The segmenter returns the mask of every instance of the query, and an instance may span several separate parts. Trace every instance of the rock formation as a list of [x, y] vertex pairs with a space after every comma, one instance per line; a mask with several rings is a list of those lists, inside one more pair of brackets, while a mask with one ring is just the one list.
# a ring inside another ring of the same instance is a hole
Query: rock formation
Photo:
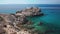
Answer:
[[[39, 33], [35, 32], [35, 28], [34, 30], [35, 27], [31, 25], [33, 25], [33, 23], [27, 19], [27, 16], [40, 16], [44, 14], [41, 12], [41, 9], [32, 7], [31, 8], [19, 11], [16, 12], [16, 14], [7, 14], [9, 15], [5, 14], [0, 14], [0, 34], [6, 34], [4, 33], [9, 34], [37, 34]], [[41, 24], [42, 24], [42, 23], [41, 22]]]
[[19, 11], [16, 12], [16, 14], [20, 14], [21, 15], [22, 14], [26, 16], [42, 16], [43, 14], [41, 11], [41, 9], [32, 7], [30, 8]]

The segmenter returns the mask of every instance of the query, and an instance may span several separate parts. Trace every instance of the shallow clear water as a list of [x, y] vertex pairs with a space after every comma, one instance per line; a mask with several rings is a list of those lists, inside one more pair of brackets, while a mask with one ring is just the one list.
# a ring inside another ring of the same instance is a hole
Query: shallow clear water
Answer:
[[[37, 25], [37, 29], [40, 28], [43, 32], [48, 29], [56, 31], [54, 32], [53, 33], [54, 34], [60, 34], [60, 9], [42, 9], [42, 11], [45, 15], [41, 17], [42, 16], [30, 17], [29, 16], [29, 20], [30, 20], [35, 23], [36, 24], [34, 24], [36, 28]], [[41, 22], [45, 23], [44, 24], [44, 26], [40, 26], [39, 28], [38, 24]], [[51, 31], [50, 33], [47, 34], [52, 34], [52, 33]]]
[[31, 20], [35, 21], [33, 22], [38, 22], [42, 20], [46, 22], [46, 23], [50, 23], [58, 25], [60, 25], [60, 9], [42, 9], [42, 11], [45, 15], [41, 17], [40, 16], [34, 17], [31, 18]]

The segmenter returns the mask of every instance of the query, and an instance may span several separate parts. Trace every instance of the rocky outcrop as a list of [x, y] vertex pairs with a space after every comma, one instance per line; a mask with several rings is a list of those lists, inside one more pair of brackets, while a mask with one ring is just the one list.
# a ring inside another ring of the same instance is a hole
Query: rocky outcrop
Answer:
[[26, 16], [42, 16], [44, 14], [42, 13], [40, 8], [30, 7], [32, 8], [27, 8], [23, 10], [15, 12], [17, 13], [15, 14], [20, 14], [21, 15], [22, 14]]
[[[7, 14], [9, 15], [5, 14], [0, 14], [0, 28], [1, 26], [0, 30], [0, 34], [7, 32], [5, 33], [9, 34], [37, 34], [39, 33], [34, 31], [36, 31], [34, 26], [33, 25], [34, 23], [28, 20], [27, 17], [28, 16], [42, 16], [43, 14], [41, 11], [41, 9], [33, 7], [29, 8], [24, 9], [26, 10], [17, 11], [16, 14]], [[38, 24], [40, 25], [44, 24], [42, 23]]]

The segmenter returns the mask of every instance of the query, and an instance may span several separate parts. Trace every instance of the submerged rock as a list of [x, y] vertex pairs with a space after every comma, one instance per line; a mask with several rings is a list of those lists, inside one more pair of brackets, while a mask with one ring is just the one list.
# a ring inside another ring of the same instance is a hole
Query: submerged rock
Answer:
[[22, 14], [26, 16], [42, 16], [43, 14], [41, 11], [41, 9], [33, 7], [29, 8], [28, 8], [24, 10], [19, 11], [21, 12], [17, 11], [16, 14]]
[[44, 24], [45, 23], [41, 22], [37, 25], [41, 25], [40, 26]]

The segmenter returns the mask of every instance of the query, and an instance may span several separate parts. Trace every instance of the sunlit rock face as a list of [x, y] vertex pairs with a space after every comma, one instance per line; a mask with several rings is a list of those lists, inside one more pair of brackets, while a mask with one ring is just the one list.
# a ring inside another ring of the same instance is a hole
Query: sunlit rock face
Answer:
[[15, 13], [20, 15], [22, 15], [20, 14], [27, 16], [42, 16], [44, 14], [42, 13], [40, 8], [32, 7], [31, 8], [27, 8], [23, 10], [19, 11], [18, 11]]

